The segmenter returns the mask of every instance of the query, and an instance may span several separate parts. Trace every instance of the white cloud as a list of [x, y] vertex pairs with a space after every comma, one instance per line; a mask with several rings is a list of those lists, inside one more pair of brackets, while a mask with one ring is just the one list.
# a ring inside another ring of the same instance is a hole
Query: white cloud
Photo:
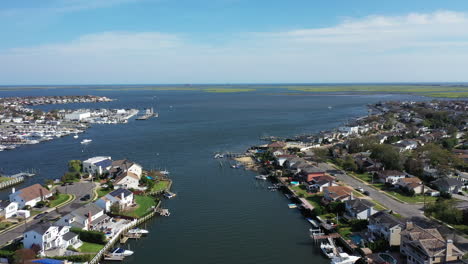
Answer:
[[464, 13], [445, 11], [431, 13], [414, 13], [403, 16], [371, 16], [358, 19], [347, 19], [335, 26], [329, 27], [272, 32], [243, 33], [219, 44], [193, 42], [189, 35], [171, 34], [156, 32], [107, 32], [82, 36], [71, 42], [11, 49], [0, 51], [0, 80], [4, 83], [152, 83], [241, 82], [335, 82], [462, 81], [467, 81], [465, 70], [468, 65], [468, 16]]

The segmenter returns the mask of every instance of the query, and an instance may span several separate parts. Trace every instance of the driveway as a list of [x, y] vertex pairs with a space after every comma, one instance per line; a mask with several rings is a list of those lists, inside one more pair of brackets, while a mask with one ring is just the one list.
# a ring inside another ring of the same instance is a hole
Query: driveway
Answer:
[[33, 225], [37, 224], [41, 221], [45, 221], [57, 218], [67, 214], [72, 211], [82, 206], [85, 202], [79, 201], [84, 195], [89, 194], [93, 197], [93, 190], [96, 186], [95, 183], [90, 183], [86, 182], [84, 183], [74, 183], [73, 185], [61, 186], [57, 187], [61, 193], [66, 193], [75, 195], [76, 199], [69, 204], [56, 210], [50, 212], [40, 219], [33, 219], [29, 221], [25, 224], [24, 223], [11, 230], [0, 234], [0, 245], [4, 245], [10, 241], [22, 236], [25, 230]]

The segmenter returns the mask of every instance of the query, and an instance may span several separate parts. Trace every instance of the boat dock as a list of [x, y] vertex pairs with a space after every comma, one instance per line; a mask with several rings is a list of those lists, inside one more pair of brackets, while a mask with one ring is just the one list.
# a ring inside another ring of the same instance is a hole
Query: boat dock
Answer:
[[149, 108], [151, 109], [146, 109], [145, 114], [142, 115], [136, 118], [136, 120], [146, 120], [152, 117], [157, 117], [159, 116], [158, 113], [154, 113], [153, 108]]
[[104, 257], [105, 262], [106, 261], [122, 261], [124, 260], [124, 256], [107, 255], [106, 255]]

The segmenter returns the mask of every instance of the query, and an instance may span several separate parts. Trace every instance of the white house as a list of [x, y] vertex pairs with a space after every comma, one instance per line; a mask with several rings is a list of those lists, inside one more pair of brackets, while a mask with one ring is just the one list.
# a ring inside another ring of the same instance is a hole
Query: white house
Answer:
[[107, 171], [111, 168], [112, 162], [111, 157], [105, 156], [98, 156], [96, 157], [90, 158], [84, 161], [83, 162], [83, 172], [88, 173], [93, 175], [97, 173], [98, 174], [102, 174]]
[[110, 171], [113, 175], [118, 176], [123, 173], [128, 172], [134, 173], [140, 180], [142, 173], [142, 167], [138, 164], [125, 159], [126, 160], [121, 160], [113, 161], [111, 167]]
[[79, 240], [78, 235], [70, 231], [70, 226], [53, 226], [45, 224], [37, 224], [32, 226], [24, 233], [23, 238], [24, 236], [23, 242], [24, 248], [31, 248], [34, 244], [40, 247], [42, 255], [46, 255], [44, 251], [55, 249], [65, 249], [70, 246], [77, 248], [81, 246], [82, 242]]
[[55, 224], [59, 226], [71, 226], [80, 228], [86, 230], [95, 230], [99, 228], [101, 224], [109, 220], [108, 216], [104, 214], [104, 210], [95, 204], [94, 203], [90, 203], [75, 210], [59, 219]]
[[33, 207], [39, 202], [47, 199], [52, 196], [51, 192], [39, 184], [35, 184], [28, 187], [15, 191], [15, 188], [12, 188], [12, 192], [9, 196], [9, 200], [12, 202], [17, 202], [19, 208], [22, 208], [29, 205], [29, 206]]
[[118, 204], [120, 209], [123, 209], [133, 204], [133, 193], [130, 191], [126, 189], [121, 188], [113, 191], [102, 197], [95, 202], [98, 206], [108, 212], [111, 210], [111, 206], [117, 203]]
[[406, 177], [406, 173], [400, 171], [390, 170], [383, 170], [385, 171], [381, 171], [377, 172], [377, 176], [380, 182], [385, 183], [396, 184], [399, 180], [404, 178]]
[[352, 197], [351, 196], [350, 200], [345, 201], [345, 208], [346, 212], [345, 216], [352, 219], [359, 219], [366, 220], [371, 216], [378, 212], [378, 211], [374, 209], [375, 204], [367, 200], [363, 199], [352, 199]]
[[87, 111], [83, 112], [84, 111], [74, 111], [74, 112], [66, 114], [65, 114], [64, 118], [65, 120], [74, 121], [81, 121], [84, 119], [91, 117], [91, 113]]
[[5, 217], [3, 218], [7, 219], [11, 217], [16, 214], [17, 214], [18, 208], [18, 203], [16, 202], [5, 201], [1, 201], [0, 204], [0, 216]]
[[114, 186], [117, 188], [123, 188], [128, 189], [130, 188], [134, 189], [138, 189], [139, 185], [139, 181], [140, 179], [136, 174], [128, 171], [121, 174], [115, 179]]
[[381, 237], [388, 241], [390, 246], [400, 246], [400, 234], [402, 230], [403, 225], [398, 219], [391, 215], [383, 211], [380, 211], [368, 218], [369, 222], [368, 229], [369, 233], [372, 237], [375, 240]]

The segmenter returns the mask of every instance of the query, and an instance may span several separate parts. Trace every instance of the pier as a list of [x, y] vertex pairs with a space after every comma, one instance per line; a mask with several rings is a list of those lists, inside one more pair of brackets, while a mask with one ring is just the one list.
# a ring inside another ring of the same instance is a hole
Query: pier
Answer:
[[145, 114], [142, 115], [136, 118], [136, 120], [146, 120], [152, 117], [157, 117], [159, 116], [158, 113], [154, 113], [153, 108], [149, 108], [151, 109], [146, 109]]

